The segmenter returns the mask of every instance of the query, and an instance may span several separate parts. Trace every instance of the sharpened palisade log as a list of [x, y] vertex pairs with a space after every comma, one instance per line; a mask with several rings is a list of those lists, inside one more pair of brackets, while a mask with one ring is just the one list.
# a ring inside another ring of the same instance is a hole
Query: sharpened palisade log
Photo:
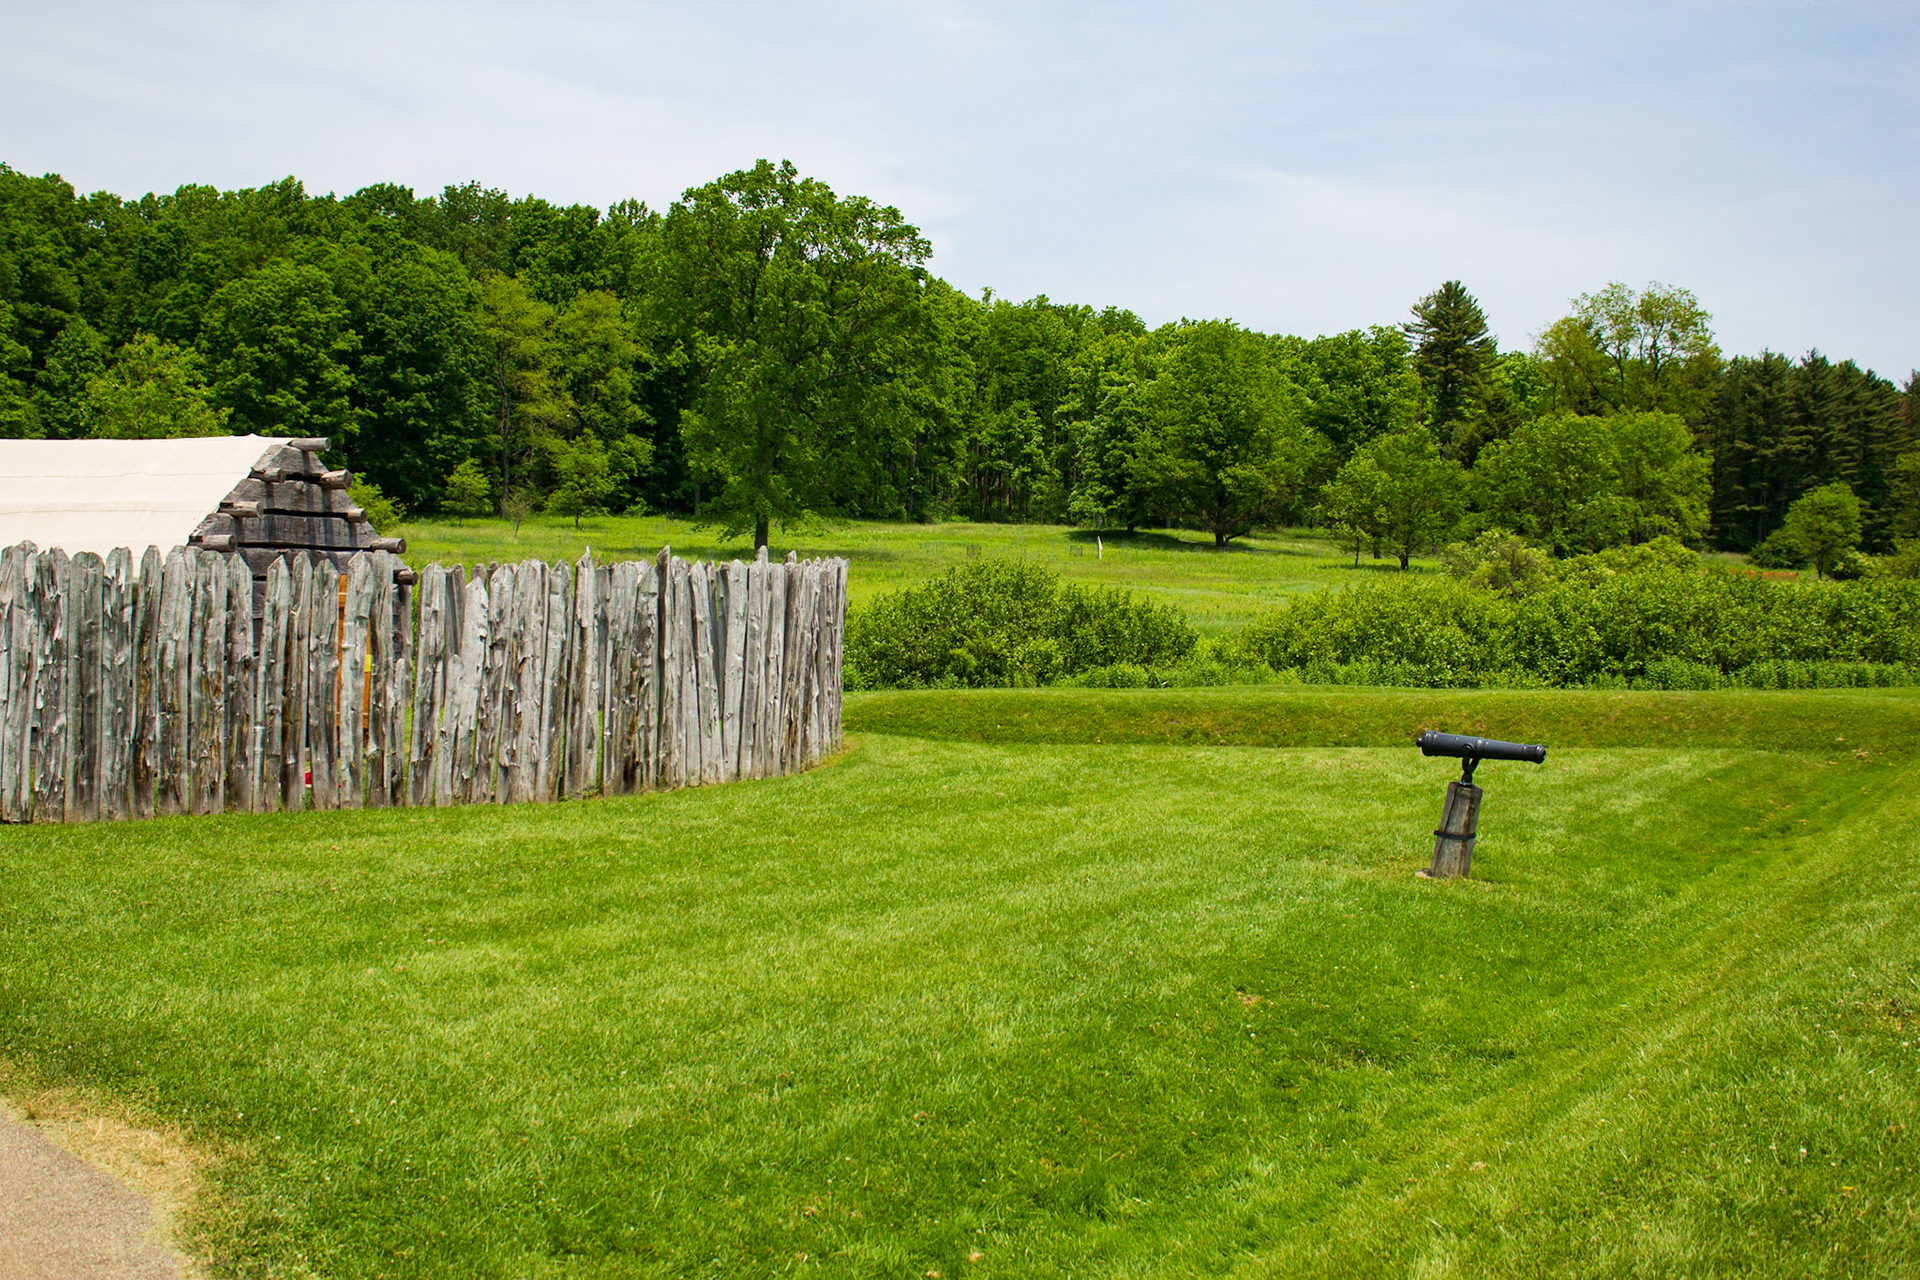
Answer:
[[608, 633], [605, 679], [605, 731], [601, 778], [602, 792], [611, 795], [629, 794], [635, 787], [633, 760], [628, 748], [633, 728], [636, 657], [632, 605], [638, 598], [638, 566], [630, 561], [613, 564], [605, 604]]
[[487, 611], [481, 634], [486, 647], [479, 675], [479, 699], [476, 717], [471, 801], [502, 800], [500, 756], [502, 735], [508, 732], [506, 718], [510, 709], [512, 669], [509, 661], [516, 650], [511, 632], [515, 578], [511, 566], [493, 566], [482, 601]]
[[546, 564], [529, 559], [516, 569], [513, 628], [515, 650], [512, 662], [511, 714], [503, 725], [502, 737], [507, 749], [503, 799], [509, 803], [523, 803], [533, 800], [537, 775], [544, 668], [547, 607]]
[[782, 662], [781, 715], [779, 727], [782, 775], [795, 772], [800, 768], [798, 729], [804, 665], [804, 620], [806, 604], [806, 587], [804, 574], [794, 552], [789, 552], [785, 566], [787, 586], [785, 637]]
[[695, 653], [694, 585], [693, 564], [682, 560], [676, 578], [678, 618], [674, 659], [679, 676], [679, 703], [680, 723], [677, 730], [683, 765], [681, 785], [698, 786], [702, 775], [699, 671]]
[[155, 811], [164, 817], [186, 812], [191, 788], [187, 742], [192, 664], [190, 646], [195, 551], [177, 548], [166, 558], [157, 638]]
[[556, 744], [556, 751], [565, 750], [564, 795], [577, 799], [586, 796], [592, 788], [592, 777], [599, 732], [598, 698], [600, 674], [597, 666], [596, 617], [600, 610], [599, 579], [589, 553], [583, 555], [574, 568], [574, 588], [568, 640], [567, 674], [562, 691], [564, 745]]
[[406, 804], [406, 735], [414, 665], [415, 605], [413, 584], [399, 575], [395, 558], [387, 556], [388, 572], [382, 581], [391, 585], [393, 646], [389, 656], [391, 697], [387, 726], [387, 803], [392, 807]]
[[336, 772], [339, 755], [339, 687], [341, 682], [340, 639], [340, 575], [331, 561], [319, 560], [313, 566], [308, 642], [309, 662], [307, 674], [307, 768], [312, 803], [315, 809], [332, 810], [337, 807]]
[[739, 777], [752, 779], [763, 776], [760, 755], [760, 705], [765, 687], [764, 670], [766, 658], [766, 612], [768, 581], [765, 549], [761, 548], [754, 562], [745, 567], [746, 588], [743, 599], [744, 639], [744, 658], [742, 680]]
[[700, 742], [700, 764], [698, 780], [702, 785], [716, 784], [724, 780], [721, 764], [720, 685], [715, 663], [716, 650], [711, 577], [707, 565], [697, 562], [689, 566], [689, 588], [693, 617], [692, 640], [694, 673], [698, 710], [695, 726]]
[[364, 804], [366, 781], [366, 715], [371, 678], [370, 631], [372, 607], [373, 571], [370, 556], [356, 554], [349, 563], [341, 619], [340, 664], [338, 680], [338, 765], [335, 772], [336, 803], [340, 808], [357, 809]]
[[748, 608], [747, 567], [736, 559], [725, 567], [725, 598], [723, 716], [722, 731], [725, 779], [730, 781], [743, 777], [742, 760], [743, 727], [746, 722], [742, 712], [745, 693], [746, 623]]
[[482, 750], [482, 737], [487, 716], [489, 662], [493, 644], [491, 626], [493, 611], [487, 578], [478, 571], [465, 588], [461, 611], [461, 635], [458, 670], [459, 692], [449, 768], [453, 777], [448, 803], [473, 803], [482, 799], [483, 776], [490, 767]]
[[244, 560], [237, 556], [223, 558], [221, 565], [227, 580], [227, 623], [224, 672], [224, 722], [223, 807], [229, 811], [250, 812], [254, 807], [253, 780], [258, 769], [253, 756], [257, 710], [255, 704], [253, 621], [252, 617], [253, 579]]
[[680, 618], [679, 605], [683, 597], [684, 566], [663, 549], [659, 565], [658, 624], [657, 655], [660, 684], [658, 695], [658, 721], [659, 727], [657, 785], [665, 790], [685, 785], [684, 728], [681, 712], [682, 692], [681, 666], [679, 660], [680, 636], [685, 627]]
[[158, 736], [160, 697], [159, 645], [161, 632], [164, 561], [158, 548], [150, 546], [143, 553], [134, 600], [133, 640], [134, 720], [130, 775], [130, 807], [134, 818], [153, 817], [160, 764]]
[[287, 561], [281, 557], [267, 566], [259, 644], [256, 659], [257, 710], [253, 811], [265, 813], [277, 811], [283, 806], [286, 792], [283, 774], [285, 745], [286, 691], [291, 601], [291, 577]]
[[546, 566], [546, 596], [541, 665], [532, 798], [546, 803], [559, 798], [564, 773], [567, 713], [567, 680], [571, 659], [574, 577], [570, 567], [563, 562]]
[[134, 582], [132, 556], [125, 547], [111, 552], [105, 561], [102, 608], [102, 707], [100, 725], [100, 778], [99, 815], [106, 819], [124, 819], [131, 815], [129, 788], [135, 706], [133, 634]]
[[27, 593], [22, 579], [28, 552], [24, 543], [0, 550], [0, 823], [25, 822], [29, 815], [25, 801], [27, 778], [26, 735], [32, 720], [29, 714], [30, 664], [27, 658], [29, 628], [25, 620]]
[[594, 656], [592, 660], [597, 674], [593, 702], [598, 725], [591, 776], [584, 783], [591, 794], [607, 794], [607, 772], [612, 733], [609, 712], [610, 682], [609, 677], [612, 655], [613, 633], [612, 596], [613, 565], [598, 565], [594, 568], [596, 604], [592, 620]]
[[408, 802], [416, 807], [430, 803], [433, 780], [438, 767], [440, 718], [446, 691], [446, 635], [448, 574], [439, 565], [431, 565], [424, 572], [419, 587], [419, 615], [407, 765], [409, 787]]
[[202, 815], [220, 812], [222, 747], [224, 720], [225, 686], [222, 670], [226, 630], [226, 575], [220, 571], [220, 556], [206, 552], [196, 558], [190, 621], [188, 716], [188, 786], [186, 798], [189, 813]]
[[660, 577], [658, 564], [642, 563], [639, 576], [639, 593], [634, 603], [635, 657], [637, 692], [634, 698], [634, 718], [633, 737], [637, 787], [650, 790], [660, 785], [659, 761], [660, 691]]
[[396, 718], [394, 679], [394, 586], [389, 555], [378, 552], [372, 554], [370, 611], [368, 627], [368, 669], [366, 771], [366, 802], [368, 807], [383, 808], [392, 804], [392, 776], [401, 770], [405, 761], [393, 752], [394, 721], [404, 718], [404, 706]]
[[781, 752], [781, 735], [788, 586], [786, 567], [783, 563], [768, 563], [769, 592], [767, 618], [767, 649], [764, 690], [760, 701], [762, 770], [760, 777], [776, 777], [785, 772]]
[[310, 766], [310, 683], [313, 668], [312, 647], [313, 596], [317, 588], [314, 563], [303, 553], [289, 559], [289, 608], [282, 745], [282, 808], [301, 811], [308, 807], [309, 795], [307, 777]]
[[68, 755], [70, 787], [66, 816], [68, 821], [95, 821], [100, 817], [99, 788], [102, 682], [102, 600], [105, 572], [103, 563], [96, 553], [79, 552], [69, 562], [69, 613], [71, 634], [67, 680], [71, 713]]

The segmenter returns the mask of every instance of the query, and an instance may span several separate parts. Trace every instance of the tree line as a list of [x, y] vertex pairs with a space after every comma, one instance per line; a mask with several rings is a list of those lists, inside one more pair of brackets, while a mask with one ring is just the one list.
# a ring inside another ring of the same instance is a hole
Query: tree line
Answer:
[[1563, 555], [1659, 537], [1805, 559], [1788, 516], [1809, 494], [1845, 491], [1867, 551], [1920, 533], [1919, 377], [1901, 384], [1819, 353], [1723, 358], [1699, 300], [1682, 288], [1613, 284], [1579, 299], [1526, 350], [1498, 350], [1479, 302], [1456, 280], [1419, 299], [1404, 322], [1314, 338], [1259, 333], [1227, 320], [1186, 320], [1150, 329], [1128, 310], [963, 294], [927, 269], [932, 247], [900, 213], [765, 161], [686, 192], [663, 212], [629, 200], [603, 211], [465, 184], [426, 198], [393, 184], [313, 197], [294, 179], [244, 191], [195, 186], [128, 199], [0, 169], [0, 435], [63, 438], [241, 433], [332, 436], [333, 459], [420, 514], [670, 510], [753, 535], [816, 515], [1202, 528], [1219, 544], [1281, 522], [1332, 526], [1360, 553], [1407, 555], [1483, 528], [1515, 531]]

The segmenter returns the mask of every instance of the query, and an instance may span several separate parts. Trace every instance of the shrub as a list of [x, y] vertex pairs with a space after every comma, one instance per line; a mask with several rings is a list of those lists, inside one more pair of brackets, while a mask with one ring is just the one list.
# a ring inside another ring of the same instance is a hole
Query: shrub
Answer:
[[1545, 585], [1552, 578], [1551, 563], [1545, 554], [1515, 534], [1490, 529], [1472, 541], [1449, 544], [1440, 554], [1449, 575], [1466, 583], [1508, 595], [1526, 594]]
[[1194, 650], [1196, 635], [1178, 608], [1135, 599], [1129, 591], [1061, 584], [1057, 574], [1040, 566], [1008, 559], [981, 559], [957, 566], [919, 586], [880, 597], [853, 612], [848, 621], [847, 660], [867, 687], [1001, 687], [1045, 684], [1096, 668], [1174, 663]]
[[1456, 687], [1524, 682], [1597, 688], [1620, 680], [1650, 688], [1707, 688], [1746, 683], [1738, 673], [1752, 668], [1758, 681], [1766, 663], [1816, 664], [1819, 673], [1794, 679], [1865, 680], [1868, 668], [1880, 672], [1872, 680], [1896, 680], [1895, 671], [1920, 665], [1920, 583], [1884, 577], [1853, 583], [1781, 583], [1714, 569], [1681, 566], [1655, 551], [1644, 567], [1612, 572], [1596, 558], [1566, 570], [1558, 581], [1524, 596], [1507, 596], [1449, 581], [1393, 589], [1361, 588], [1306, 597], [1250, 625], [1219, 650], [1239, 662], [1302, 670], [1312, 682], [1364, 682]]
[[402, 504], [385, 496], [375, 482], [355, 477], [349, 488], [350, 500], [364, 511], [367, 519], [374, 529], [380, 531], [389, 531], [404, 519], [405, 510]]
[[1875, 570], [1876, 575], [1900, 579], [1920, 579], [1920, 538], [1901, 538], [1896, 541], [1895, 550], [1878, 561]]

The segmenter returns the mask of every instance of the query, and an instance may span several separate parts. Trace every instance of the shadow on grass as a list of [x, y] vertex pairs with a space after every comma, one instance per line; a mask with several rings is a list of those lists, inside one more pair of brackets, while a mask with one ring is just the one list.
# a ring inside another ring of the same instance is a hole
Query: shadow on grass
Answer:
[[1357, 564], [1350, 560], [1340, 560], [1323, 566], [1326, 572], [1344, 574], [1381, 575], [1396, 578], [1404, 576], [1408, 578], [1428, 576], [1440, 571], [1429, 565], [1413, 564], [1403, 569], [1395, 558], [1385, 558], [1379, 561], [1364, 558]]
[[1127, 531], [1123, 529], [1106, 530], [1070, 529], [1065, 534], [1068, 541], [1091, 546], [1097, 537], [1109, 545], [1147, 550], [1208, 554], [1231, 553], [1245, 555], [1310, 558], [1317, 558], [1316, 552], [1290, 547], [1256, 547], [1233, 542], [1217, 547], [1211, 543], [1186, 539], [1170, 533], [1143, 530]]

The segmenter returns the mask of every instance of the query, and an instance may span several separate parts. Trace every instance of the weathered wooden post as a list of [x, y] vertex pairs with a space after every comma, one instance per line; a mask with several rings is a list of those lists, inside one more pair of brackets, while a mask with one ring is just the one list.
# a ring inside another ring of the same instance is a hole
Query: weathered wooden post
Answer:
[[1462, 777], [1448, 785], [1440, 826], [1436, 829], [1432, 864], [1416, 874], [1429, 878], [1467, 878], [1470, 873], [1472, 854], [1477, 835], [1478, 816], [1483, 792], [1473, 781], [1474, 770], [1482, 759], [1544, 762], [1546, 749], [1543, 745], [1522, 744], [1426, 730], [1417, 740], [1423, 756], [1462, 759]]

